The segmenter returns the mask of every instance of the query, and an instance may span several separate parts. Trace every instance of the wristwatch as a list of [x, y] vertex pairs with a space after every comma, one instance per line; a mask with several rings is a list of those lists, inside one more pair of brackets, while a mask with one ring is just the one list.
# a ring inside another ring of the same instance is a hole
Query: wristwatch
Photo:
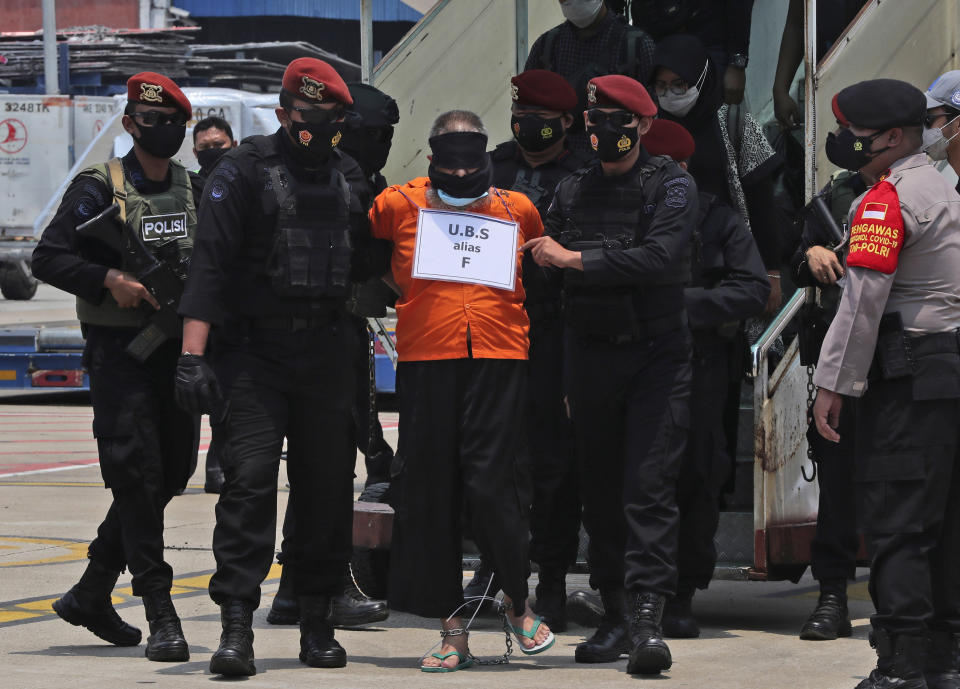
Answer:
[[742, 69], [746, 69], [749, 61], [749, 56], [744, 53], [736, 53], [730, 57], [729, 61], [728, 66], [731, 66]]

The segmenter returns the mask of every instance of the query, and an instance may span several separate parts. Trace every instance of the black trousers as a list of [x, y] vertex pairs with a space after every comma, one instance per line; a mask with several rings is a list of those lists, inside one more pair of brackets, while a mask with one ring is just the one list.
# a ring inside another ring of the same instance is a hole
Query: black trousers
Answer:
[[854, 443], [855, 429], [853, 408], [856, 403], [852, 400], [845, 400], [840, 416], [838, 430], [841, 437], [839, 443], [832, 443], [821, 438], [814, 428], [812, 432], [816, 433], [814, 449], [817, 457], [817, 478], [819, 486], [819, 502], [815, 537], [811, 545], [811, 574], [819, 581], [855, 578], [857, 553], [859, 546], [856, 524], [856, 501], [850, 497], [854, 495]]
[[458, 359], [399, 363], [398, 370], [398, 392], [400, 413], [399, 438], [394, 480], [396, 510], [391, 548], [389, 600], [390, 608], [432, 618], [448, 617], [463, 603], [461, 517], [464, 499], [471, 519], [471, 534], [494, 572], [495, 584], [513, 600], [515, 609], [523, 610], [528, 593], [529, 559], [528, 512], [522, 498], [524, 411], [526, 402], [527, 362], [522, 360]]
[[874, 627], [896, 634], [919, 635], [930, 629], [960, 633], [960, 443], [960, 399], [913, 401], [911, 376], [892, 380], [871, 380], [867, 391], [857, 404], [855, 450], [858, 523], [868, 536], [872, 558], [869, 589], [877, 612], [870, 618]]
[[173, 394], [175, 369], [180, 350], [180, 340], [165, 342], [142, 364], [127, 355], [124, 349], [137, 334], [136, 330], [87, 325], [84, 359], [90, 378], [90, 393], [94, 413], [93, 430], [97, 439], [102, 477], [114, 498], [89, 550], [89, 558], [113, 570], [130, 569], [134, 595], [171, 589], [172, 569], [164, 560], [163, 519], [164, 508], [174, 495], [185, 487], [196, 459], [199, 436], [199, 419], [185, 413], [176, 405]]
[[677, 480], [689, 425], [689, 400], [691, 377], [691, 347], [689, 334], [685, 328], [633, 343], [615, 344], [582, 338], [569, 330], [565, 339], [565, 379], [574, 427], [580, 469], [584, 524], [589, 536], [590, 583], [593, 588], [626, 586], [629, 590], [673, 595], [677, 582], [677, 548], [679, 517], [676, 501]]
[[559, 317], [531, 320], [530, 347], [527, 441], [529, 448], [532, 492], [530, 558], [540, 566], [541, 572], [565, 573], [576, 561], [579, 543], [580, 513], [579, 483], [572, 429], [563, 400], [563, 323]]
[[353, 363], [357, 383], [353, 408], [353, 416], [356, 426], [357, 448], [365, 455], [365, 463], [368, 477], [388, 478], [394, 451], [385, 440], [379, 418], [371, 404], [370, 396], [369, 347], [369, 335], [366, 318], [350, 314], [349, 319], [355, 331], [356, 347]]
[[210, 582], [210, 597], [219, 605], [236, 598], [259, 606], [261, 583], [268, 572], [274, 555], [277, 509], [277, 480], [283, 440], [288, 439], [287, 470], [297, 524], [296, 537], [288, 544], [285, 560], [294, 566], [293, 586], [298, 595], [336, 594], [352, 550], [352, 512], [355, 429], [351, 413], [355, 380], [351, 362], [356, 347], [354, 331], [342, 316], [327, 325], [293, 332], [259, 329], [226, 331], [218, 340], [216, 372], [225, 389], [230, 409], [220, 431], [224, 443], [223, 466], [225, 481], [217, 506], [213, 545], [217, 568]]
[[714, 538], [719, 522], [720, 493], [729, 471], [730, 461], [727, 451], [724, 429], [724, 410], [728, 391], [730, 359], [725, 341], [712, 341], [695, 348], [692, 369], [692, 383], [690, 399], [690, 415], [692, 422], [677, 484], [677, 504], [679, 511], [678, 588], [689, 591], [707, 588], [712, 578], [717, 556]]

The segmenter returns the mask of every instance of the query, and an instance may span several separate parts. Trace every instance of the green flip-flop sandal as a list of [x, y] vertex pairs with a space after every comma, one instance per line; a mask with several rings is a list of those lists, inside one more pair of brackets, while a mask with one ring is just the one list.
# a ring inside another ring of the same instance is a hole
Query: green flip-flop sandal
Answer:
[[533, 640], [543, 620], [539, 616], [535, 618], [536, 624], [532, 630], [528, 632], [521, 627], [514, 626], [511, 622], [510, 626], [517, 638], [519, 649], [526, 655], [534, 655], [542, 652], [550, 648], [555, 642], [555, 634], [551, 631], [546, 639], [541, 643], [530, 648], [525, 647], [521, 640], [521, 636]]
[[468, 655], [466, 656], [458, 651], [454, 650], [444, 654], [436, 653], [432, 653], [431, 656], [438, 659], [442, 662], [447, 658], [456, 655], [459, 661], [457, 665], [451, 667], [443, 666], [429, 666], [421, 665], [421, 671], [431, 673], [442, 673], [459, 671], [473, 666], [473, 658]]

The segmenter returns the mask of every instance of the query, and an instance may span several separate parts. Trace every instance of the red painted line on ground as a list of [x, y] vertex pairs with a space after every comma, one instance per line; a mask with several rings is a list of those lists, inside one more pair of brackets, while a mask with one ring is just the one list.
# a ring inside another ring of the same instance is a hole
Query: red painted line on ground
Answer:
[[35, 471], [63, 467], [83, 467], [93, 465], [99, 462], [98, 457], [93, 459], [73, 460], [59, 462], [7, 464], [0, 466], [0, 476], [2, 476], [29, 470]]

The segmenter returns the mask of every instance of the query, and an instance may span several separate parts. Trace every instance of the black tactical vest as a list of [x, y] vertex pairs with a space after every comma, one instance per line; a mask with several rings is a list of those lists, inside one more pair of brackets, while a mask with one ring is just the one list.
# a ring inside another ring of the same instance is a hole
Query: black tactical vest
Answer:
[[301, 298], [343, 298], [348, 294], [352, 247], [349, 221], [350, 187], [341, 171], [331, 166], [327, 184], [302, 183], [286, 168], [274, 137], [257, 136], [247, 139], [263, 157], [264, 177], [261, 205], [265, 216], [275, 216], [276, 220], [271, 245], [254, 252], [252, 269], [267, 276], [274, 292], [280, 297]]
[[[574, 173], [575, 183], [561, 185], [554, 202], [565, 220], [558, 241], [572, 251], [597, 249], [620, 251], [637, 247], [646, 235], [656, 209], [655, 196], [667, 168], [673, 177], [680, 172], [675, 163], [667, 157], [658, 156], [650, 158], [634, 172], [612, 180], [603, 176], [599, 163]], [[680, 320], [684, 311], [683, 288], [690, 278], [690, 249], [665, 274], [646, 279], [643, 285], [585, 285], [581, 271], [569, 269], [564, 272], [564, 312], [568, 323], [577, 331], [604, 337], [620, 337], [639, 332], [637, 325], [675, 315]]]

